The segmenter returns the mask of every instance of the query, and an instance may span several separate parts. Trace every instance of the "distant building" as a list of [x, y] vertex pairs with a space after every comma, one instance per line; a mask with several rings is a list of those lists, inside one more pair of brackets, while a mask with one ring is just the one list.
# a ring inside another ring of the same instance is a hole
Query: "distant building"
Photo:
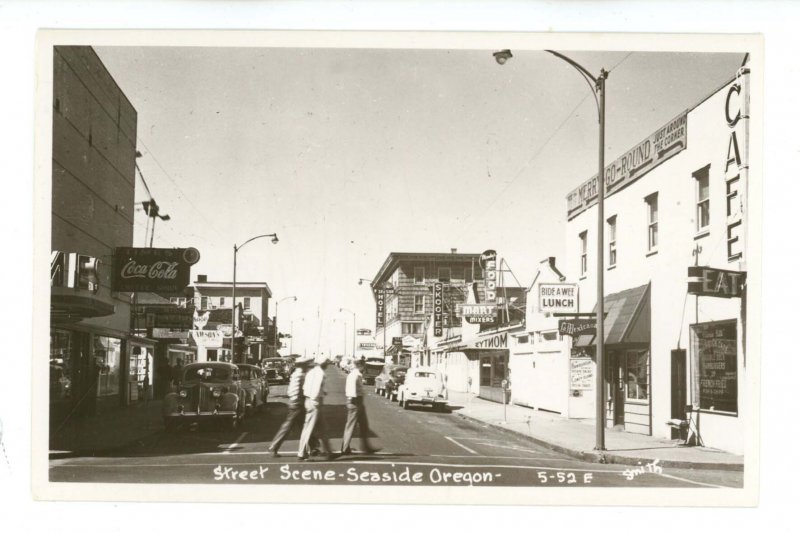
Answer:
[[133, 234], [137, 113], [91, 47], [79, 46], [57, 46], [53, 48], [52, 155], [52, 214], [50, 325], [50, 421], [56, 431], [66, 420], [102, 409], [123, 405], [137, 399], [139, 369], [152, 372], [152, 342], [131, 336], [130, 294], [113, 292], [111, 288], [112, 260], [116, 247], [132, 246]]
[[[376, 348], [383, 351], [396, 362], [410, 363], [412, 351], [420, 349], [434, 310], [433, 293], [434, 283], [442, 282], [444, 295], [443, 326], [446, 331], [461, 327], [457, 308], [467, 299], [467, 293], [473, 281], [483, 279], [479, 262], [480, 254], [452, 253], [390, 253], [371, 283], [376, 301], [377, 314], [383, 313], [383, 317], [376, 317]], [[381, 299], [381, 291], [386, 295]], [[404, 348], [402, 339], [406, 340]]]
[[[748, 386], [746, 342], [747, 312], [747, 263], [759, 262], [761, 257], [748, 257], [749, 119], [749, 69], [745, 66], [725, 85], [659, 129], [606, 167], [605, 234], [605, 355], [607, 426], [660, 437], [674, 437], [678, 433], [668, 422], [673, 419], [686, 419], [687, 404], [705, 445], [742, 454], [745, 434], [754, 422], [747, 417]], [[563, 269], [568, 281], [579, 283], [581, 312], [592, 312], [596, 306], [597, 191], [594, 177], [567, 195], [566, 260]], [[577, 337], [572, 352], [595, 358], [596, 341], [593, 334]]]

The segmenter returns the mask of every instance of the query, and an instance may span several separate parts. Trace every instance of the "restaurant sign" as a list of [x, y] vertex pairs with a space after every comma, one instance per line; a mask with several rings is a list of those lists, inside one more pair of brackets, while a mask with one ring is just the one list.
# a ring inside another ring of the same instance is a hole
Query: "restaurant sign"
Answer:
[[688, 293], [694, 295], [728, 298], [741, 297], [746, 281], [746, 272], [738, 271], [730, 271], [707, 267], [693, 266], [688, 268]]
[[596, 325], [596, 319], [567, 319], [565, 320], [559, 320], [559, 333], [562, 335], [576, 336], [585, 335], [595, 335], [597, 330]]
[[467, 323], [474, 324], [494, 324], [497, 319], [497, 306], [492, 304], [463, 304], [461, 307], [461, 313]]
[[[607, 166], [604, 171], [605, 185], [605, 197], [610, 196], [638, 179], [648, 172], [686, 148], [687, 142], [687, 113], [683, 112]], [[569, 220], [596, 203], [598, 188], [596, 175], [567, 195], [568, 211], [567, 215]]]
[[114, 272], [112, 278], [112, 290], [118, 292], [153, 292], [159, 294], [183, 294], [184, 289], [188, 286], [190, 278], [190, 267], [199, 260], [199, 252], [193, 248], [141, 248], [119, 247], [115, 249], [114, 262]]
[[224, 336], [222, 332], [217, 330], [190, 330], [190, 338], [195, 346], [207, 348], [222, 348]]
[[539, 286], [539, 311], [542, 313], [578, 313], [578, 284], [556, 283], [541, 283]]

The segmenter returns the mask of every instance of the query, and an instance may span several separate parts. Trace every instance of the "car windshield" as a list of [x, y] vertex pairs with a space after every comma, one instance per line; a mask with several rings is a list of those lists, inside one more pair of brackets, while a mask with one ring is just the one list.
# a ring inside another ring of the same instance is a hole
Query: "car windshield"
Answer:
[[278, 360], [272, 361], [266, 361], [265, 364], [268, 368], [277, 368], [283, 366], [283, 361]]
[[213, 366], [197, 366], [187, 367], [184, 371], [183, 378], [183, 382], [187, 383], [208, 382], [223, 382], [231, 380], [232, 372], [230, 368], [225, 366]]
[[413, 376], [417, 378], [430, 379], [436, 379], [438, 375], [432, 372], [415, 372]]

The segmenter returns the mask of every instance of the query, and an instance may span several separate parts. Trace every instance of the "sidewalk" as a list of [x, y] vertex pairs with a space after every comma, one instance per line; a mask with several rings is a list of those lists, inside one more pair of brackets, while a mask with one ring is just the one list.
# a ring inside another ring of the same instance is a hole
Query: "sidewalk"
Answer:
[[99, 452], [106, 452], [119, 448], [163, 430], [160, 400], [152, 400], [146, 403], [139, 403], [123, 407], [115, 407], [100, 411], [96, 415], [70, 420], [59, 430], [51, 428], [49, 443], [50, 457], [55, 458], [65, 455], [92, 455]]
[[448, 391], [450, 404], [454, 414], [473, 421], [491, 425], [497, 429], [522, 436], [548, 449], [590, 462], [636, 465], [658, 460], [660, 465], [674, 468], [727, 470], [742, 471], [744, 464], [743, 456], [709, 448], [677, 445], [675, 441], [608, 429], [605, 433], [606, 452], [593, 451], [596, 437], [594, 420], [567, 419], [555, 414], [515, 405], [506, 405], [506, 421], [504, 422], [503, 405], [485, 400], [468, 393]]

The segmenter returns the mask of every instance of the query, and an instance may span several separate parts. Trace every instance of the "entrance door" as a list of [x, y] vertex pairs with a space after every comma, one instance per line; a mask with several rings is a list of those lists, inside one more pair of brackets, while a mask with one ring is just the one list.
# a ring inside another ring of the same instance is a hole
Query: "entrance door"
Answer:
[[672, 393], [671, 400], [671, 418], [678, 419], [684, 419], [685, 415], [684, 409], [687, 403], [686, 366], [686, 350], [682, 349], [671, 350], [671, 389]]
[[624, 426], [625, 422], [624, 405], [625, 407], [625, 352], [612, 352], [611, 362], [613, 366], [613, 426]]

